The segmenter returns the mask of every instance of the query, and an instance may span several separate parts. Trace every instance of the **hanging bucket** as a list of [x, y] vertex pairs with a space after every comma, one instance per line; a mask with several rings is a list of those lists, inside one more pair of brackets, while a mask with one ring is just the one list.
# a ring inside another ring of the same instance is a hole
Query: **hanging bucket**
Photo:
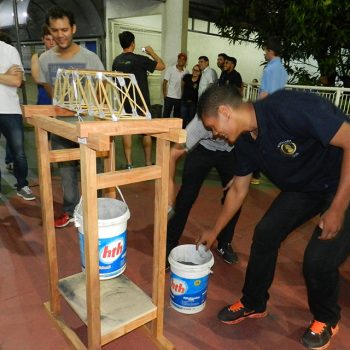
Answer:
[[[100, 280], [109, 279], [116, 277], [123, 273], [126, 267], [127, 230], [127, 221], [130, 217], [130, 212], [122, 194], [117, 187], [123, 201], [118, 200], [111, 198], [98, 198], [98, 236], [99, 276]], [[81, 261], [82, 269], [85, 270], [84, 237], [82, 206], [80, 201], [76, 207], [74, 213], [74, 217], [75, 225], [78, 229], [80, 248]]]
[[191, 314], [199, 312], [204, 309], [206, 303], [208, 282], [211, 269], [214, 263], [214, 259], [210, 250], [206, 251], [205, 250], [204, 246], [200, 246], [198, 250], [197, 250], [195, 245], [188, 244], [175, 247], [170, 253], [168, 259], [171, 271], [170, 278], [170, 304], [176, 311], [187, 314]]

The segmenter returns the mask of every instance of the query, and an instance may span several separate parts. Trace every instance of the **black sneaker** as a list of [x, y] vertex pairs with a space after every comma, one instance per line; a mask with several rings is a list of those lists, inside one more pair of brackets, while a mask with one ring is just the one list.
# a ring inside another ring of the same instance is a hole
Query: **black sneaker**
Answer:
[[238, 257], [236, 253], [233, 250], [230, 243], [228, 243], [224, 245], [218, 245], [217, 250], [222, 256], [225, 262], [229, 263], [230, 264], [237, 263], [238, 261]]
[[240, 302], [242, 301], [237, 301], [237, 302], [231, 305], [229, 305], [224, 308], [218, 313], [218, 317], [221, 322], [228, 324], [236, 324], [248, 318], [262, 318], [266, 316], [267, 315], [267, 311], [259, 312], [247, 308]]
[[322, 350], [329, 347], [331, 338], [337, 333], [339, 329], [338, 325], [333, 326], [325, 323], [314, 320], [305, 332], [300, 341], [307, 349]]

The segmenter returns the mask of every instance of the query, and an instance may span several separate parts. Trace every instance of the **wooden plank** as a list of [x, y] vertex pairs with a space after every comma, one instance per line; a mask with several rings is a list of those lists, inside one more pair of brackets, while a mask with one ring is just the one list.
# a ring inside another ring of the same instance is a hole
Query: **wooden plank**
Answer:
[[101, 340], [102, 345], [104, 345], [126, 334], [135, 329], [140, 327], [149, 322], [155, 319], [157, 314], [156, 310], [153, 310], [147, 314], [140, 317], [133, 321], [128, 322], [125, 326], [119, 328], [102, 337], [102, 342]]
[[158, 349], [167, 350], [174, 350], [175, 348], [175, 346], [164, 336], [158, 336], [158, 338], [155, 338], [152, 333], [148, 325], [144, 325], [141, 329], [144, 331], [147, 336], [151, 339]]
[[44, 302], [44, 306], [50, 317], [57, 327], [63, 334], [74, 348], [74, 349], [79, 350], [85, 350], [87, 349], [78, 336], [71, 328], [67, 326], [61, 318], [54, 315], [51, 311], [51, 307], [49, 302]]
[[161, 178], [161, 168], [155, 164], [151, 166], [143, 167], [126, 170], [122, 170], [100, 174], [97, 175], [97, 188], [100, 189], [108, 188], [110, 187], [123, 185], [130, 184], [138, 182], [152, 180]]
[[[49, 161], [52, 163], [56, 163], [75, 160], [79, 160], [80, 158], [80, 148], [72, 148], [74, 149], [69, 149], [51, 150], [50, 152]], [[98, 158], [99, 157], [108, 157], [109, 153], [108, 151], [102, 151], [100, 152], [96, 152]]]
[[21, 106], [22, 110], [22, 113], [23, 117], [27, 118], [31, 118], [35, 116], [42, 116], [49, 117], [54, 116], [52, 117], [59, 116], [74, 116], [76, 112], [73, 112], [67, 109], [52, 105], [23, 105]]
[[168, 200], [169, 163], [170, 151], [170, 142], [166, 140], [157, 139], [156, 154], [156, 164], [162, 168], [162, 178], [155, 180], [155, 200], [154, 223], [154, 239], [153, 262], [153, 277], [152, 298], [153, 302], [157, 307], [157, 318], [152, 323], [152, 333], [157, 340], [163, 339], [164, 306], [165, 269], [166, 249], [167, 216]]
[[50, 164], [47, 160], [49, 157], [49, 152], [48, 133], [45, 131], [36, 127], [35, 132], [36, 143], [38, 163], [38, 170], [40, 189], [41, 208], [44, 237], [45, 254], [49, 277], [49, 284], [50, 304], [52, 308], [51, 312], [57, 316], [60, 312], [60, 296], [58, 290], [58, 271], [57, 256], [56, 235], [54, 225], [54, 215], [52, 189], [51, 174]]
[[52, 118], [48, 118], [43, 116], [36, 116], [36, 117], [28, 119], [28, 123], [35, 126], [40, 127], [40, 128], [74, 142], [77, 142], [77, 136], [76, 125]]
[[[110, 144], [109, 149], [110, 149], [108, 157], [104, 159], [104, 172], [111, 172], [115, 171], [116, 167], [115, 143], [115, 138], [111, 136], [110, 140]], [[115, 186], [113, 183], [113, 186], [104, 189], [103, 194], [104, 197], [112, 198], [116, 198]]]
[[77, 133], [79, 137], [88, 137], [92, 133], [96, 133], [96, 132], [112, 136], [124, 135], [143, 134], [155, 134], [165, 132], [169, 132], [170, 129], [182, 129], [182, 119], [178, 118], [157, 118], [159, 119], [145, 120], [121, 120], [116, 122], [110, 121], [88, 121], [81, 123], [77, 123]]
[[[100, 299], [101, 301], [100, 308], [101, 330], [102, 344], [105, 344], [155, 319], [156, 315], [156, 307], [149, 296], [123, 274], [118, 277], [100, 282]], [[86, 277], [83, 272], [59, 280], [59, 287], [62, 297], [66, 300], [68, 304], [81, 320], [86, 324], [88, 320], [86, 305], [86, 284], [85, 286]]]
[[161, 139], [166, 140], [177, 143], [185, 143], [186, 141], [187, 133], [185, 129], [170, 129], [170, 131], [166, 133], [162, 133], [150, 135], [153, 136], [153, 137]]
[[110, 136], [104, 134], [99, 132], [95, 133], [90, 133], [86, 140], [87, 142], [87, 146], [95, 150], [102, 151], [108, 151], [110, 146]]
[[92, 150], [85, 145], [80, 145], [81, 153], [81, 183], [83, 202], [83, 215], [85, 256], [86, 270], [86, 290], [87, 312], [88, 340], [88, 350], [94, 350], [101, 349], [101, 334], [100, 311], [100, 293], [98, 257], [98, 214], [97, 199], [96, 176], [96, 152]]

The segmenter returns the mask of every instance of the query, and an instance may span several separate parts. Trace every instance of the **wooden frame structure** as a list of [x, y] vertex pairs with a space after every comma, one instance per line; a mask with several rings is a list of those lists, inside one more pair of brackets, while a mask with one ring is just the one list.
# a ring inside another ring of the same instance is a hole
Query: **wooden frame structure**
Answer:
[[[51, 117], [75, 114], [57, 106], [24, 106], [23, 113], [28, 123], [35, 127], [39, 174], [45, 248], [49, 277], [49, 290], [50, 300], [44, 304], [50, 316], [76, 349], [86, 349], [93, 350], [100, 349], [105, 344], [143, 325], [160, 349], [174, 349], [173, 345], [163, 336], [164, 299], [167, 211], [169, 166], [170, 142], [185, 142], [185, 134], [181, 119], [123, 120], [118, 122], [106, 121], [86, 121], [73, 124]], [[123, 275], [109, 281], [99, 281], [98, 255], [97, 190], [101, 189], [105, 190], [105, 196], [115, 197], [115, 186], [139, 182], [155, 179], [154, 243], [152, 297], [147, 295]], [[50, 163], [80, 159], [84, 230], [86, 271], [59, 280], [52, 194]], [[150, 134], [156, 138], [156, 164], [151, 166], [115, 171], [114, 135]], [[64, 323], [61, 316], [61, 301], [62, 297], [87, 326], [88, 342], [87, 348], [75, 332]], [[48, 139], [48, 132], [76, 142], [79, 141], [79, 148], [64, 150], [50, 150]], [[96, 157], [104, 157], [105, 172], [96, 174]]]
[[80, 114], [87, 114], [91, 116], [97, 116], [102, 119], [111, 119], [116, 122], [119, 118], [126, 119], [132, 118], [139, 119], [150, 119], [151, 116], [134, 74], [123, 73], [114, 71], [100, 71], [88, 70], [66, 69], [58, 69], [57, 72], [54, 91], [53, 104]]

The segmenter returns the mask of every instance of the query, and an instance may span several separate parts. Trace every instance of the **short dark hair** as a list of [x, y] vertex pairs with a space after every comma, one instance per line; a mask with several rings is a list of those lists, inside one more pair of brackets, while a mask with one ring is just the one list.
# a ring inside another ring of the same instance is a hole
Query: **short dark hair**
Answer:
[[67, 17], [71, 26], [75, 25], [76, 24], [74, 15], [71, 11], [67, 10], [64, 9], [58, 6], [57, 6], [50, 8], [46, 15], [45, 23], [49, 26], [50, 26], [50, 19], [61, 19], [65, 17]]
[[280, 41], [275, 37], [269, 37], [266, 41], [264, 45], [263, 44], [263, 48], [267, 48], [265, 49], [270, 50], [274, 51], [274, 52], [276, 56], [280, 56], [282, 49], [282, 47]]
[[119, 34], [119, 41], [122, 48], [125, 49], [129, 47], [135, 40], [135, 38], [134, 34], [129, 31], [125, 31]]
[[209, 58], [206, 56], [200, 56], [199, 55], [198, 60], [202, 59], [207, 62], [209, 61]]
[[41, 37], [43, 38], [47, 35], [51, 35], [51, 33], [48, 25], [47, 24], [43, 24], [41, 30]]
[[234, 107], [238, 107], [242, 102], [242, 97], [240, 92], [236, 86], [226, 84], [221, 86], [213, 84], [208, 87], [201, 96], [198, 103], [197, 112], [199, 118], [202, 119], [204, 115], [209, 115], [212, 117], [217, 117], [217, 113], [219, 106], [224, 105], [228, 105]]
[[237, 59], [236, 58], [231, 56], [227, 56], [226, 60], [232, 62], [236, 68], [237, 63]]
[[224, 58], [225, 61], [228, 57], [229, 56], [225, 53], [220, 53], [219, 52], [218, 57], [220, 56]]
[[0, 41], [5, 42], [7, 44], [12, 45], [12, 41], [9, 35], [6, 33], [2, 31], [0, 31]]

